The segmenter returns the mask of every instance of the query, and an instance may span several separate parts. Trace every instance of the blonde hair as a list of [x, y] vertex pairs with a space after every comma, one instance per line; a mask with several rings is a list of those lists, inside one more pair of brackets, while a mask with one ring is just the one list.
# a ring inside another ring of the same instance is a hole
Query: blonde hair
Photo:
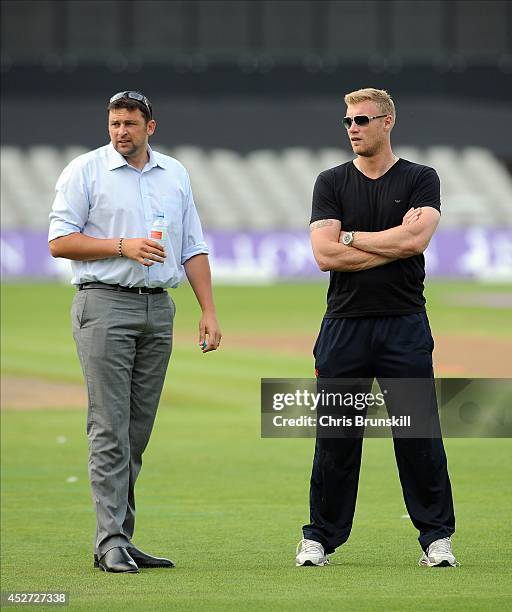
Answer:
[[394, 103], [391, 97], [387, 91], [373, 88], [364, 88], [346, 94], [344, 100], [347, 106], [360, 103], [368, 100], [376, 103], [383, 114], [390, 115], [395, 119], [396, 117], [396, 113]]

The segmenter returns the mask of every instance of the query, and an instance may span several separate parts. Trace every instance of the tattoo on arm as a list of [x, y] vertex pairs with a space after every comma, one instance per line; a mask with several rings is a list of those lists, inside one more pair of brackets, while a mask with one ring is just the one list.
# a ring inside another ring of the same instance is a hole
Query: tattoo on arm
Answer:
[[324, 219], [326, 220], [321, 220], [314, 222], [310, 224], [310, 231], [321, 228], [327, 226], [333, 225], [335, 222], [331, 219]]

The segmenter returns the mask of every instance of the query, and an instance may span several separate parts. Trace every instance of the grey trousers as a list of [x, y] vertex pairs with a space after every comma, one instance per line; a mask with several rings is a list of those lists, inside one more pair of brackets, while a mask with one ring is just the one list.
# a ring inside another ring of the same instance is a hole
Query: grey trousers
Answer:
[[89, 445], [89, 474], [97, 522], [95, 553], [101, 556], [111, 548], [129, 545], [134, 532], [135, 518], [135, 502], [134, 487], [142, 465], [142, 455], [150, 438], [172, 348], [172, 326], [176, 307], [168, 293], [145, 295], [101, 289], [88, 289], [77, 292], [72, 305], [72, 321], [73, 333], [88, 392], [87, 434]]

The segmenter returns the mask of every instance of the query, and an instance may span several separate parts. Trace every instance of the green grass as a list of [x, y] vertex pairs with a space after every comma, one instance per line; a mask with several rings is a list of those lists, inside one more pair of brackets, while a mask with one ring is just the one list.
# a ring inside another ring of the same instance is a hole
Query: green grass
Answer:
[[[292, 354], [287, 358], [250, 347], [245, 350], [229, 346], [230, 336], [237, 334], [308, 334], [313, 345], [325, 307], [326, 282], [309, 284], [283, 284], [275, 286], [249, 287], [220, 286], [216, 290], [218, 310], [227, 349], [215, 355], [200, 356], [196, 343], [198, 309], [189, 286], [182, 286], [173, 293], [177, 306], [176, 332], [189, 336], [189, 344], [176, 344], [170, 376], [175, 378], [173, 388], [181, 391], [181, 381], [186, 380], [182, 390], [190, 400], [189, 377], [200, 377], [205, 384], [194, 391], [209, 397], [206, 387], [212, 385], [226, 398], [262, 376], [302, 377], [311, 375], [312, 357]], [[23, 375], [34, 375], [56, 380], [81, 381], [81, 375], [71, 335], [69, 310], [74, 291], [71, 287], [51, 284], [11, 284], [2, 286], [2, 372]], [[477, 292], [511, 294], [511, 285], [478, 285], [468, 282], [446, 282], [428, 283], [426, 292], [430, 321], [435, 333], [451, 332], [512, 338], [512, 309], [453, 305], [450, 300], [454, 295], [458, 298]], [[230, 378], [228, 387], [224, 384], [227, 374]]]
[[[307, 518], [307, 492], [312, 440], [259, 440], [257, 411], [199, 405], [161, 410], [138, 486], [138, 545], [159, 554], [170, 553], [179, 566], [174, 570], [146, 570], [138, 576], [111, 576], [92, 569], [91, 541], [94, 525], [85, 464], [84, 415], [78, 412], [3, 413], [2, 547], [2, 589], [7, 590], [68, 590], [73, 609], [122, 609], [128, 602], [132, 609], [240, 610], [247, 609], [326, 610], [346, 606], [357, 610], [398, 609], [502, 610], [506, 595], [511, 593], [506, 561], [511, 555], [510, 499], [504, 494], [512, 475], [508, 460], [511, 448], [508, 440], [446, 440], [459, 527], [454, 543], [463, 566], [455, 570], [432, 570], [416, 567], [419, 551], [414, 528], [400, 516], [405, 513], [389, 440], [367, 440], [354, 530], [350, 541], [333, 556], [334, 565], [321, 570], [293, 567], [294, 545]], [[57, 444], [58, 435], [67, 437], [66, 444]], [[79, 478], [74, 484], [65, 482], [70, 475]]]
[[[251, 288], [219, 287], [216, 292], [226, 344], [217, 354], [201, 355], [191, 332], [191, 341], [178, 344], [173, 355], [157, 421], [137, 487], [138, 514], [135, 543], [151, 552], [170, 555], [177, 563], [176, 570], [147, 570], [133, 576], [114, 576], [92, 569], [91, 549], [94, 524], [86, 467], [85, 410], [4, 411], [2, 415], [2, 590], [69, 590], [73, 610], [327, 610], [345, 608], [355, 610], [504, 610], [512, 593], [507, 564], [512, 554], [510, 512], [510, 440], [446, 439], [458, 524], [454, 548], [463, 565], [458, 569], [430, 570], [416, 566], [420, 552], [415, 531], [405, 514], [390, 440], [366, 440], [355, 526], [350, 540], [332, 557], [333, 565], [322, 569], [294, 567], [293, 559], [301, 525], [308, 520], [308, 484], [314, 440], [261, 440], [259, 432], [259, 378], [264, 376], [301, 377], [311, 374], [312, 360], [305, 355], [285, 356], [260, 350], [228, 348], [230, 333], [316, 333], [324, 305], [323, 284]], [[2, 288], [2, 372], [80, 382], [81, 376], [70, 333], [69, 306], [73, 293], [69, 288], [53, 285], [9, 285]], [[431, 326], [449, 330], [457, 312], [458, 329], [484, 334], [496, 332], [502, 311], [468, 307], [451, 308], [443, 296], [450, 292], [476, 291], [474, 285], [449, 283], [429, 286]], [[178, 306], [177, 331], [184, 333], [196, 327], [198, 313], [188, 286], [175, 292]], [[484, 291], [505, 292], [507, 287], [488, 287]]]
[[465, 296], [470, 298], [477, 294], [483, 296], [493, 296], [498, 295], [511, 297], [512, 293], [512, 284], [479, 284], [467, 281], [437, 281], [426, 284], [427, 309], [432, 329], [436, 333], [446, 332], [490, 337], [512, 338], [512, 306], [497, 308], [472, 305], [469, 298], [465, 304]]

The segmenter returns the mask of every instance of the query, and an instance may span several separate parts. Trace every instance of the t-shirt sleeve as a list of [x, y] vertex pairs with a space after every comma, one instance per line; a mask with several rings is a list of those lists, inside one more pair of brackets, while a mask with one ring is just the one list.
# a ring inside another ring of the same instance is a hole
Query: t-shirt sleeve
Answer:
[[339, 205], [336, 201], [334, 190], [334, 176], [332, 171], [323, 171], [318, 177], [314, 186], [312, 202], [312, 210], [310, 222], [326, 219], [336, 219], [341, 221], [341, 210]]
[[440, 181], [437, 172], [432, 168], [428, 167], [424, 167], [417, 179], [412, 192], [410, 201], [412, 206], [416, 207], [423, 206], [428, 206], [434, 208], [440, 212], [441, 207], [440, 194]]

